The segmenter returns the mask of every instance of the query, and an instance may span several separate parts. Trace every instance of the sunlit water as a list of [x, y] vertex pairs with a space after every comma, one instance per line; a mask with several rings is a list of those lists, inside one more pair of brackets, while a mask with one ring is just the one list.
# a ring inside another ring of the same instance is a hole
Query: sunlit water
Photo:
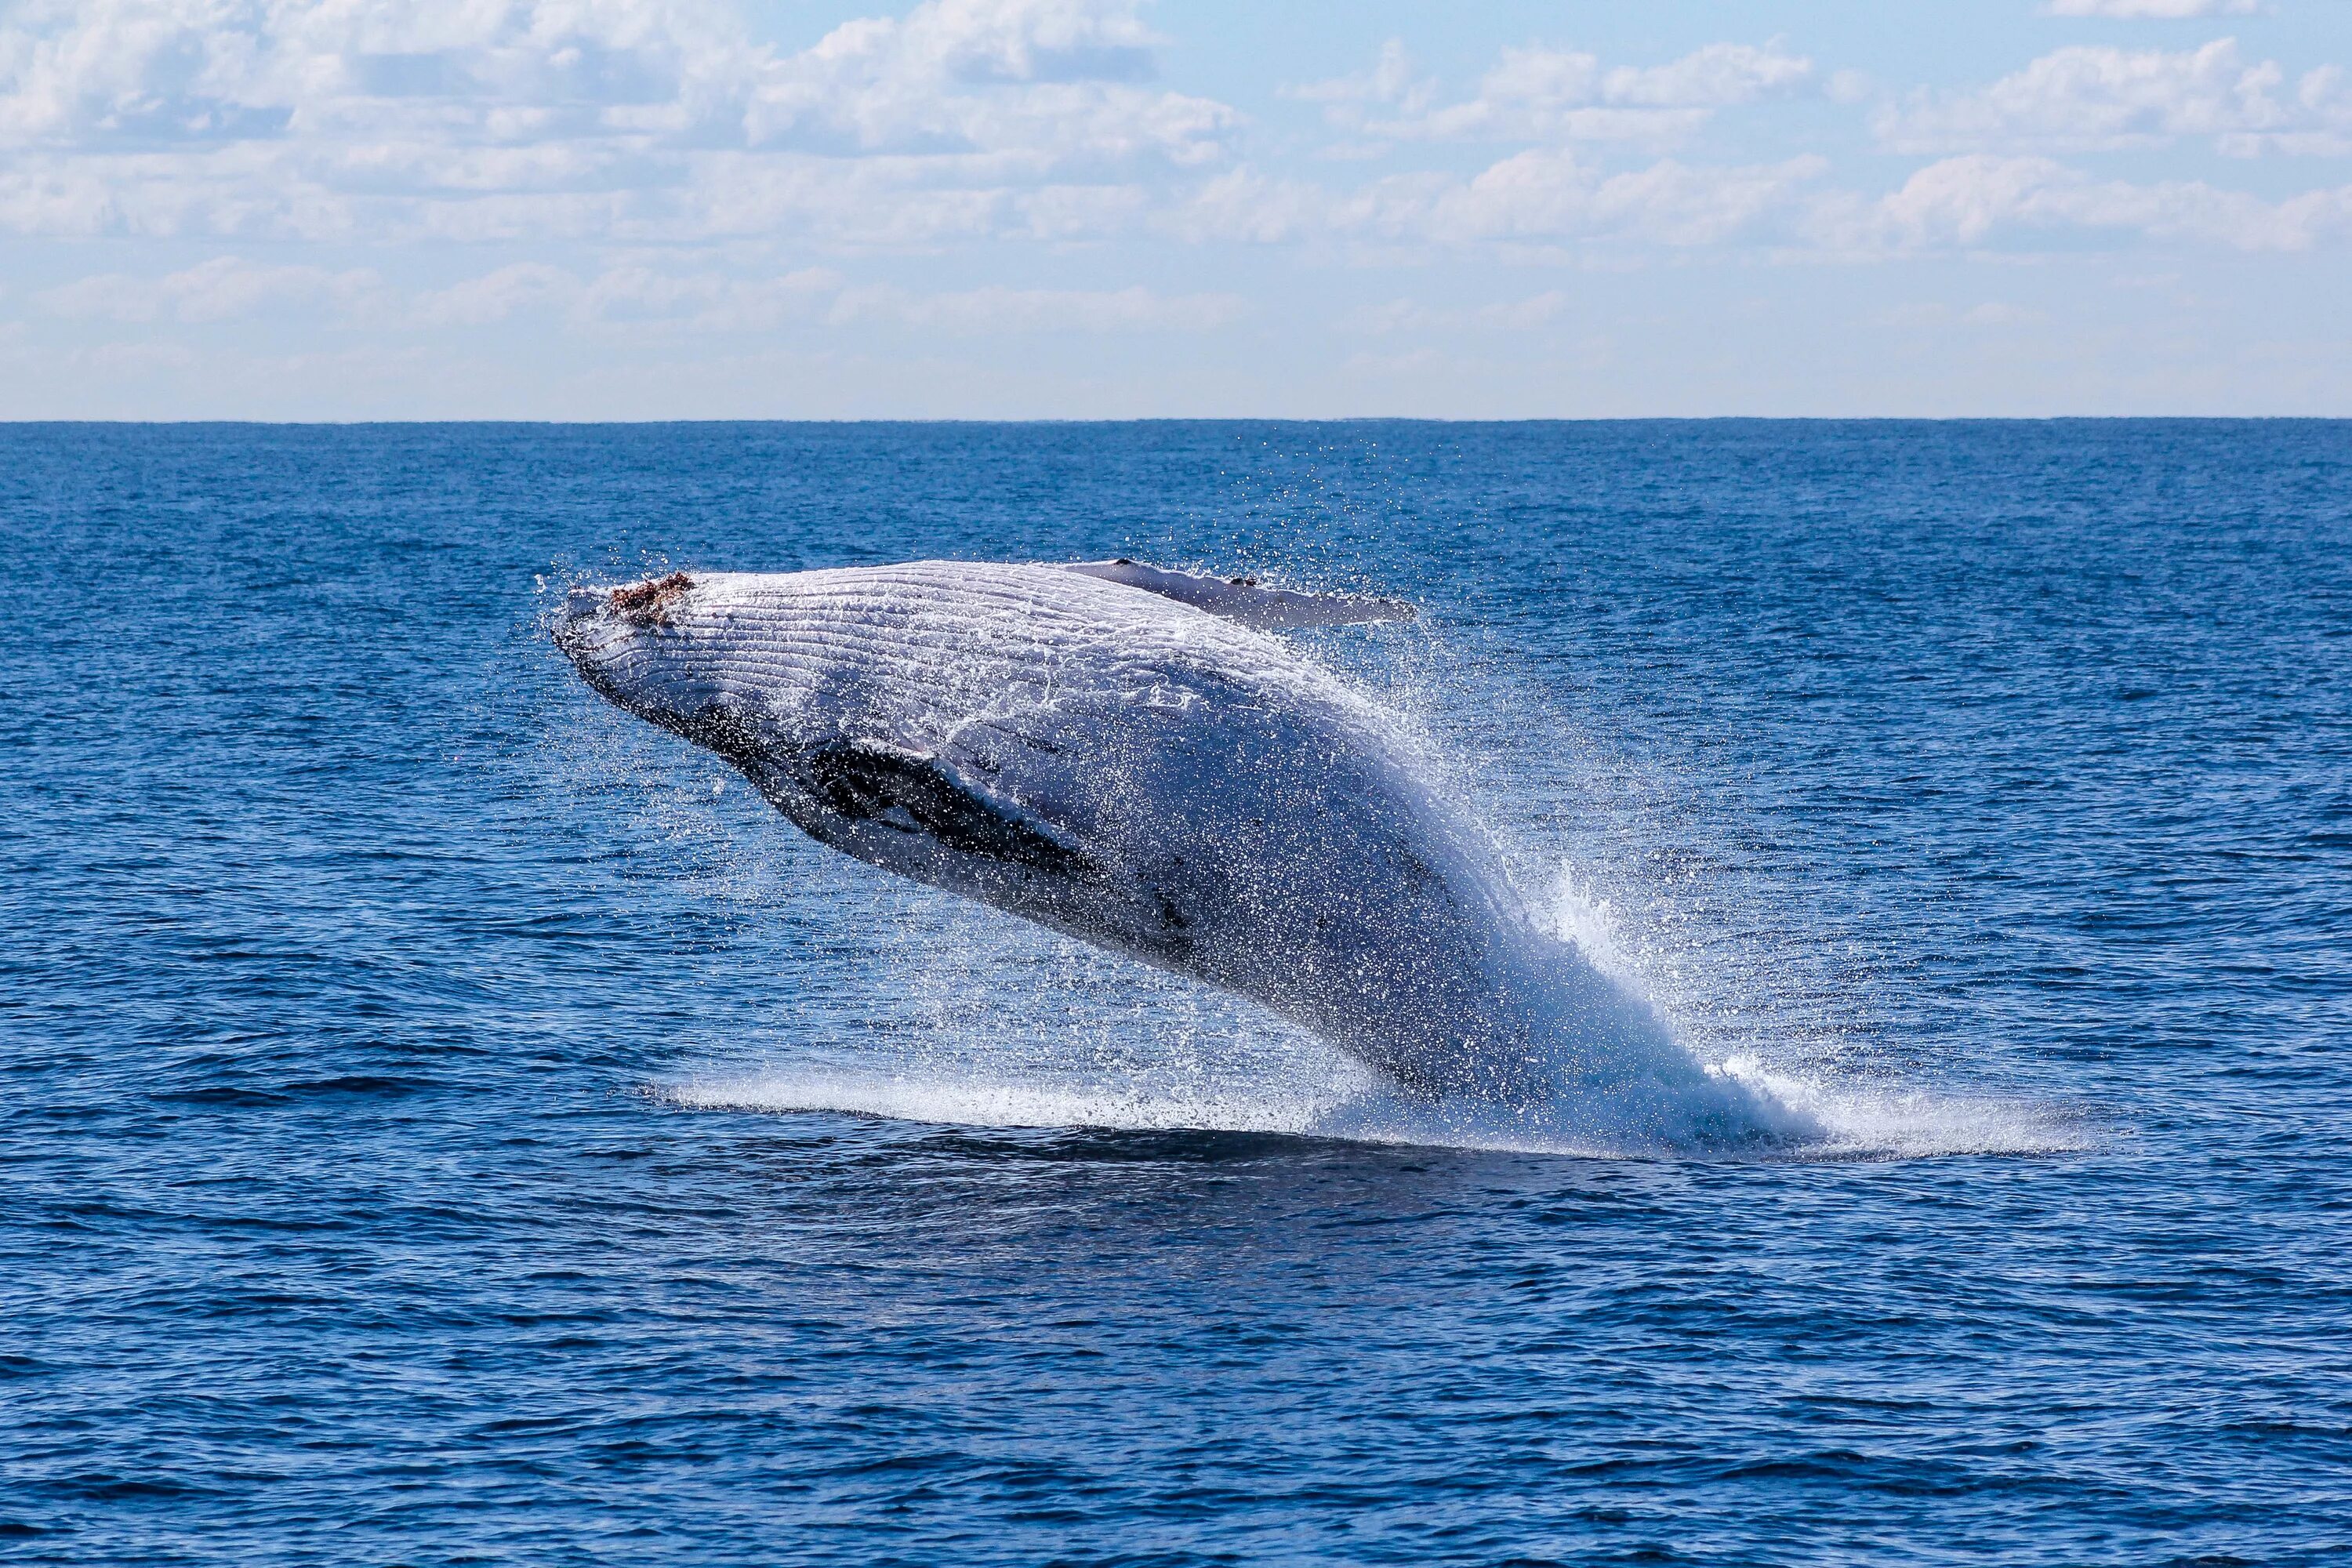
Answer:
[[[0, 1554], [27, 1561], [2326, 1563], [2352, 1552], [2352, 426], [2105, 423], [2077, 425], [1276, 426], [346, 429], [17, 427], [0, 433], [0, 538], [14, 616], [0, 679], [0, 1013], [7, 1073], [0, 1114]], [[1499, 841], [1535, 918], [1657, 1007], [1696, 1058], [1802, 1110], [1818, 1136], [1666, 1153], [1578, 1113], [1429, 1107], [1246, 1005], [896, 881], [803, 841], [720, 763], [598, 702], [545, 643], [538, 619], [581, 573], [1118, 554], [1410, 596], [1424, 620], [1302, 637], [1415, 732], [1448, 792]]]

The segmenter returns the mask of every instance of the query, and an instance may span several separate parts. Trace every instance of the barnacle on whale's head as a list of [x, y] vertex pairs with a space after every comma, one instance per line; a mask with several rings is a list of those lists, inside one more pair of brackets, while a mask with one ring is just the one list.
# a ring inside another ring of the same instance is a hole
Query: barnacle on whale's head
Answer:
[[669, 610], [694, 585], [691, 578], [683, 571], [675, 571], [665, 576], [615, 587], [610, 591], [609, 601], [615, 614], [639, 626], [671, 625]]

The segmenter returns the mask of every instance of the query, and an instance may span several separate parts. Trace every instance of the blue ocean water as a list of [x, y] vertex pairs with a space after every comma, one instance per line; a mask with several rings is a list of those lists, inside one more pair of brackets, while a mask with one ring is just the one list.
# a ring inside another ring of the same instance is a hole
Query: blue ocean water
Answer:
[[[0, 427], [0, 545], [13, 626], [0, 667], [0, 1558], [31, 1563], [2326, 1563], [2352, 1551], [2352, 423]], [[718, 763], [597, 701], [546, 642], [542, 618], [581, 574], [1119, 554], [1410, 596], [1421, 623], [1315, 633], [1308, 644], [1417, 725], [1556, 923], [1650, 995], [1702, 1057], [1743, 1062], [1821, 1107], [1838, 1136], [1798, 1152], [1606, 1158], [1490, 1135], [1433, 1143], [1341, 1135], [1368, 1085], [1345, 1060], [1229, 1001], [872, 872], [802, 839]]]

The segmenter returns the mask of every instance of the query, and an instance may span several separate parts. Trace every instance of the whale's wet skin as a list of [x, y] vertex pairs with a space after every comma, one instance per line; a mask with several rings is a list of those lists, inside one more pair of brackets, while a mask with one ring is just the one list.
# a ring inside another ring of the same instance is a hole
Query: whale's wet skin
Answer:
[[861, 860], [1249, 998], [1328, 1040], [1428, 1100], [1507, 1105], [1527, 1119], [1639, 1143], [1732, 1143], [1784, 1139], [1815, 1131], [1807, 1117], [1680, 1047], [1649, 1004], [1533, 921], [1479, 832], [1431, 787], [1391, 716], [1264, 627], [1390, 617], [1402, 607], [1104, 563], [1066, 566], [935, 563], [779, 574], [688, 573], [572, 594], [556, 637], [590, 684], [624, 708], [726, 758], [810, 837]]

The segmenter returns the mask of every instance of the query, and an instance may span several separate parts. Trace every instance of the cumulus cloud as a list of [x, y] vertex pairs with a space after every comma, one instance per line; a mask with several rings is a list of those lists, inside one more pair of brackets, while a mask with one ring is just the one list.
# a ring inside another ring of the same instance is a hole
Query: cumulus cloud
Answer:
[[98, 275], [42, 292], [37, 300], [50, 314], [71, 318], [100, 318], [136, 323], [168, 319], [193, 324], [318, 308], [352, 310], [382, 293], [382, 280], [371, 268], [337, 271], [302, 265], [260, 266], [232, 257], [223, 257], [154, 279], [116, 273]]
[[1140, 287], [1108, 289], [981, 289], [931, 292], [853, 283], [834, 269], [808, 267], [766, 276], [625, 263], [585, 273], [539, 262], [511, 263], [441, 287], [408, 292], [394, 290], [373, 270], [259, 265], [232, 256], [157, 279], [106, 272], [47, 290], [35, 302], [52, 317], [138, 323], [195, 323], [326, 311], [389, 330], [432, 331], [480, 328], [537, 314], [556, 316], [575, 328], [741, 333], [787, 327], [835, 328], [877, 324], [929, 334], [1201, 332], [1229, 325], [1247, 313], [1244, 299], [1225, 293], [1164, 294]]
[[2045, 157], [1973, 154], [1940, 160], [1910, 177], [1903, 186], [1875, 202], [1855, 205], [1826, 205], [1814, 216], [1814, 237], [1829, 247], [1859, 251], [1948, 249], [1988, 245], [2009, 237], [2070, 229], [2217, 245], [2245, 251], [2302, 251], [2352, 233], [2352, 185], [2308, 193], [2276, 203], [2195, 181], [2145, 184], [2099, 180]]
[[1346, 314], [1336, 324], [1339, 331], [1352, 335], [1372, 336], [1438, 331], [1451, 332], [1465, 331], [1526, 331], [1549, 324], [1568, 310], [1570, 301], [1568, 293], [1554, 289], [1518, 300], [1470, 308], [1433, 308], [1403, 298]]
[[989, 195], [1138, 184], [1219, 161], [1240, 117], [1224, 105], [1153, 84], [1155, 37], [1138, 21], [1133, 0], [926, 0], [903, 16], [850, 21], [798, 53], [753, 43], [725, 0], [431, 0], [367, 6], [339, 0], [37, 0], [0, 23], [0, 226], [20, 232], [479, 237], [638, 233], [684, 238], [750, 199], [775, 225], [818, 228], [850, 206], [869, 217], [893, 202], [935, 210], [908, 226], [935, 230], [942, 205], [1025, 222], [1021, 202]]
[[543, 306], [569, 306], [584, 292], [581, 279], [568, 270], [540, 263], [517, 263], [420, 296], [411, 307], [411, 319], [425, 326], [480, 326], [503, 321], [518, 312]]
[[751, 79], [743, 124], [750, 144], [837, 154], [982, 155], [1017, 165], [1067, 162], [1118, 163], [1142, 156], [1193, 165], [1214, 158], [1237, 117], [1223, 104], [1151, 88], [1153, 37], [1126, 6], [1102, 6], [1081, 0], [929, 0], [904, 18], [869, 18], [844, 24], [806, 52], [763, 62]]
[[2249, 15], [2259, 10], [2259, 0], [2050, 0], [2049, 12], [2053, 16], [2125, 19], [2186, 19], [2225, 15]]
[[1393, 175], [1346, 192], [1239, 168], [1208, 184], [1174, 225], [1186, 237], [1272, 244], [1344, 239], [1422, 247], [1558, 247], [1580, 243], [1686, 249], [1739, 244], [1780, 254], [1818, 253], [1859, 258], [2026, 245], [2068, 233], [2186, 243], [2253, 252], [2305, 250], [2352, 236], [2352, 185], [2318, 190], [2274, 202], [2193, 180], [2139, 184], [2099, 179], [2047, 156], [1962, 155], [1934, 162], [1881, 197], [1834, 187], [1828, 161], [1812, 155], [1766, 164], [1715, 165], [1664, 159], [1636, 169], [1612, 170], [1572, 148], [1538, 147], [1509, 155], [1471, 176]]
[[82, 151], [206, 147], [249, 142], [336, 142], [372, 145], [551, 146], [642, 126], [684, 100], [724, 99], [709, 89], [742, 68], [721, 10], [649, 0], [483, 0], [479, 3], [357, 5], [329, 0], [37, 0], [17, 9], [0, 38], [7, 89], [0, 95], [0, 135], [12, 143]]
[[1712, 44], [1664, 66], [1605, 68], [1595, 54], [1534, 47], [1505, 48], [1472, 99], [1439, 105], [1435, 84], [1419, 77], [1401, 43], [1391, 40], [1371, 71], [1293, 89], [1292, 96], [1323, 104], [1329, 123], [1350, 133], [1392, 140], [1677, 141], [1699, 129], [1716, 110], [1795, 89], [1811, 79], [1811, 62], [1773, 48], [1730, 43]]
[[1348, 127], [1361, 121], [1358, 106], [1370, 104], [1385, 105], [1416, 115], [1427, 110], [1436, 92], [1435, 81], [1418, 76], [1415, 65], [1401, 38], [1386, 40], [1375, 64], [1369, 71], [1285, 89], [1286, 97], [1334, 106], [1329, 112], [1335, 122]]
[[[945, 331], [1209, 330], [1235, 319], [1241, 302], [1223, 294], [1008, 288], [920, 294], [851, 284], [807, 261], [882, 248], [938, 253], [1011, 240], [1068, 247], [1103, 241], [1302, 245], [1362, 255], [1474, 249], [1522, 259], [1728, 247], [1874, 256], [2089, 235], [2283, 251], [2331, 242], [2343, 233], [2339, 191], [2268, 201], [2191, 180], [2130, 184], [2094, 178], [2055, 157], [2200, 140], [2228, 152], [2352, 152], [2352, 79], [2334, 66], [2290, 75], [2224, 39], [2189, 50], [2065, 47], [1976, 90], [1915, 93], [1874, 119], [1883, 146], [1933, 162], [1895, 189], [1840, 190], [1825, 158], [1744, 155], [1706, 132], [1726, 110], [1806, 92], [1849, 100], [1875, 89], [1775, 44], [1716, 43], [1649, 65], [1536, 45], [1500, 49], [1470, 93], [1445, 91], [1392, 41], [1360, 73], [1289, 89], [1377, 159], [1404, 142], [1476, 145], [1475, 165], [1425, 168], [1402, 156], [1347, 178], [1308, 177], [1242, 156], [1253, 138], [1238, 110], [1158, 80], [1161, 45], [1133, 0], [923, 0], [900, 15], [847, 21], [803, 49], [758, 43], [729, 0], [32, 0], [0, 14], [0, 233], [217, 237], [217, 243], [501, 241], [529, 258], [397, 299], [358, 273], [222, 260], [146, 280], [114, 273], [45, 296], [41, 309], [120, 321], [194, 321], [293, 307], [450, 330], [540, 313], [604, 327], [750, 331], [833, 322]], [[754, 277], [745, 256], [789, 257], [796, 268]]]
[[959, 334], [1064, 332], [1205, 331], [1229, 324], [1244, 313], [1245, 302], [1233, 294], [1160, 295], [1137, 286], [1114, 291], [990, 289], [919, 295], [893, 288], [845, 290], [827, 317], [834, 325], [877, 320], [901, 326]]
[[1605, 174], [1564, 150], [1535, 149], [1499, 162], [1460, 187], [1444, 191], [1424, 204], [1411, 204], [1431, 237], [1454, 241], [1478, 239], [1553, 239], [1596, 236], [1627, 236], [1682, 247], [1719, 243], [1748, 231], [1828, 167], [1823, 160], [1811, 156], [1776, 164], [1727, 167], [1690, 165], [1667, 159], [1640, 170]]
[[1470, 176], [1395, 175], [1345, 192], [1239, 168], [1208, 184], [1171, 226], [1189, 239], [1271, 244], [1344, 240], [1422, 247], [1497, 247], [1538, 256], [1576, 245], [1686, 250], [1736, 245], [1780, 255], [1821, 254], [1857, 258], [2032, 245], [2073, 236], [2191, 244], [2252, 252], [2297, 252], [2352, 237], [2352, 184], [2272, 201], [2194, 180], [2141, 183], [2101, 179], [2044, 155], [1967, 154], [1936, 161], [1880, 197], [1834, 186], [1828, 161], [1812, 155], [1767, 164], [1708, 165], [1669, 159], [1615, 172], [1572, 148], [1539, 147], [1515, 153]]
[[768, 276], [744, 276], [704, 268], [682, 271], [628, 262], [586, 276], [545, 264], [527, 262], [509, 265], [416, 296], [408, 305], [404, 319], [415, 327], [437, 328], [487, 325], [538, 311], [558, 314], [574, 326], [624, 329], [647, 327], [704, 332], [759, 331], [822, 322], [845, 286], [843, 275], [825, 268], [804, 268]]
[[1769, 165], [1697, 165], [1664, 159], [1643, 168], [1612, 173], [1570, 148], [1540, 147], [1516, 153], [1467, 178], [1429, 174], [1392, 176], [1345, 194], [1239, 170], [1206, 186], [1180, 223], [1189, 238], [1276, 243], [1315, 237], [1348, 237], [1393, 243], [1457, 247], [1493, 243], [1563, 243], [1580, 240], [1621, 240], [1683, 247], [1717, 243], [1757, 232], [1773, 216], [1795, 210], [1799, 191], [1827, 170], [1825, 160], [1808, 156]]
[[1878, 313], [1873, 320], [1877, 325], [1913, 328], [1960, 327], [1988, 329], [2041, 325], [2050, 320], [2046, 312], [1996, 301], [1987, 301], [1964, 310], [1938, 301], [1899, 307]]
[[773, 275], [745, 277], [706, 271], [683, 273], [633, 263], [608, 268], [585, 285], [570, 304], [575, 318], [617, 325], [676, 325], [695, 331], [738, 333], [766, 331], [815, 321], [845, 284], [841, 273], [824, 268], [801, 268]]
[[2275, 62], [2247, 63], [2232, 39], [2221, 39], [2189, 51], [2127, 50], [2104, 46], [2061, 48], [1979, 90], [1956, 93], [1916, 93], [1906, 104], [1881, 110], [1873, 126], [1882, 143], [1899, 153], [1936, 153], [1967, 150], [2057, 152], [2105, 151], [2163, 146], [2183, 137], [2212, 137], [2220, 151], [2243, 154], [2272, 149], [2311, 153], [2352, 153], [2352, 99], [2339, 68], [2323, 68], [2305, 74], [2293, 96], [2284, 95], [2285, 73]]

